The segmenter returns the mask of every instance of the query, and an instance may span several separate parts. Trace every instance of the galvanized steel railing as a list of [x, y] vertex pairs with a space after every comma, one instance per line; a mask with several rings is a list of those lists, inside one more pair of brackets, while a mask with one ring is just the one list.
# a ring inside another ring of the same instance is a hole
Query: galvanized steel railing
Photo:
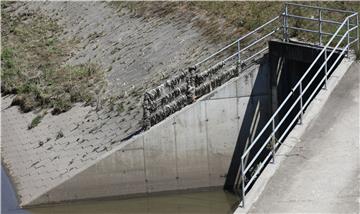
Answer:
[[[235, 182], [235, 186], [241, 186], [242, 202], [242, 206], [245, 207], [245, 195], [259, 174], [271, 157], [275, 162], [275, 153], [280, 144], [296, 121], [302, 122], [303, 114], [305, 109], [309, 104], [313, 97], [323, 84], [326, 90], [327, 79], [329, 75], [333, 70], [338, 62], [344, 55], [349, 53], [350, 46], [356, 42], [359, 50], [358, 13], [350, 11], [338, 10], [313, 6], [290, 3], [286, 3], [284, 13], [282, 14], [283, 22], [283, 36], [284, 41], [288, 41], [289, 29], [307, 32], [314, 33], [315, 31], [302, 28], [289, 26], [288, 20], [289, 18], [309, 20], [319, 22], [319, 30], [315, 33], [319, 33], [319, 44], [321, 45], [323, 40], [322, 36], [330, 34], [322, 31], [322, 25], [324, 22], [339, 25], [335, 33], [331, 34], [331, 38], [328, 41], [306, 71], [269, 120], [256, 137], [245, 150], [241, 157], [240, 169], [240, 175]], [[303, 7], [318, 10], [320, 15], [318, 19], [290, 14], [287, 7]], [[329, 11], [346, 14], [346, 18], [341, 22], [320, 19], [323, 11]], [[293, 119], [279, 138], [275, 138], [277, 132], [281, 126], [288, 117], [296, 105], [300, 105], [300, 109]], [[305, 103], [303, 103], [304, 95], [321, 72], [324, 72], [324, 76], [316, 86], [310, 95]], [[303, 89], [303, 81], [318, 62], [322, 64], [315, 74]], [[260, 155], [269, 144], [271, 144], [266, 156], [256, 168], [253, 165], [258, 159]], [[284, 109], [284, 106], [292, 104], [280, 121], [277, 124], [275, 119], [279, 116], [279, 112]], [[329, 61], [336, 51], [338, 55], [328, 70]], [[261, 148], [252, 152], [256, 154], [248, 160], [250, 152], [255, 148], [255, 144]], [[293, 103], [289, 102], [297, 90], [300, 94]], [[356, 29], [356, 36], [351, 37], [350, 34]], [[248, 177], [250, 168], [255, 168], [251, 175]], [[259, 139], [263, 137], [266, 138], [265, 142], [260, 142]], [[265, 131], [271, 128], [271, 132], [268, 136]], [[329, 46], [335, 41], [336, 43], [335, 47]], [[355, 23], [351, 23], [351, 19], [355, 19]], [[345, 46], [341, 46], [345, 39]], [[339, 37], [339, 42], [334, 40]], [[346, 33], [339, 34], [344, 31]]]
[[[303, 32], [318, 35], [318, 45], [323, 48], [310, 66], [256, 137], [245, 150], [241, 158], [240, 168], [234, 186], [241, 190], [243, 206], [245, 206], [245, 194], [248, 190], [271, 157], [275, 160], [275, 152], [290, 129], [298, 119], [301, 125], [304, 110], [323, 83], [326, 89], [328, 75], [334, 69], [337, 62], [342, 58], [345, 53], [349, 54], [350, 46], [356, 43], [359, 50], [358, 13], [351, 11], [333, 9], [293, 3], [285, 3], [284, 12], [231, 43], [188, 69], [171, 78], [161, 85], [145, 93], [143, 106], [144, 112], [144, 130], [149, 128], [185, 106], [192, 103], [199, 97], [208, 93], [232, 78], [238, 76], [247, 63], [253, 61], [268, 50], [266, 42], [272, 38], [280, 38], [275, 36], [277, 32], [281, 32], [283, 41], [289, 42], [291, 36], [290, 31]], [[300, 104], [300, 109], [282, 134], [279, 139], [275, 139], [275, 135], [281, 126], [288, 117], [295, 106]], [[317, 17], [306, 17], [291, 12], [291, 8], [305, 8], [318, 11]], [[303, 100], [304, 94], [308, 91], [310, 86], [324, 68], [324, 76], [304, 104]], [[281, 120], [277, 124], [275, 118], [279, 116], [279, 112], [288, 104], [295, 91], [299, 91], [299, 95]], [[291, 20], [303, 20], [318, 23], [317, 29], [311, 29], [291, 24]], [[307, 85], [303, 89], [303, 80], [320, 60], [324, 60], [320, 67]], [[324, 18], [323, 14], [330, 13], [343, 14], [345, 18], [339, 21]], [[271, 142], [270, 150], [263, 161], [255, 168], [253, 165], [258, 162], [259, 156]], [[324, 30], [324, 25], [339, 25], [334, 34]], [[328, 62], [335, 52], [339, 54], [328, 70]], [[255, 149], [257, 144], [260, 150], [252, 151], [256, 154], [248, 160], [250, 152]], [[264, 143], [259, 141], [260, 137], [267, 137]], [[271, 127], [271, 133], [265, 136], [266, 132]], [[248, 178], [251, 167], [255, 169]], [[340, 47], [345, 40], [346, 46]], [[326, 41], [324, 37], [332, 37]], [[326, 45], [322, 46], [325, 40]]]
[[280, 16], [275, 17], [264, 24], [258, 27], [252, 31], [246, 34], [235, 41], [226, 46], [208, 57], [195, 64], [194, 67], [198, 67], [221, 53], [222, 53], [228, 50], [232, 47], [235, 46], [237, 47], [237, 51], [226, 58], [222, 61], [226, 62], [231, 59], [235, 57], [237, 57], [238, 62], [246, 63], [260, 54], [264, 52], [268, 49], [267, 47], [257, 52], [252, 54], [251, 56], [244, 59], [241, 58], [241, 53], [243, 53], [255, 45], [268, 38], [278, 31], [280, 29], [280, 25], [272, 30], [272, 31], [261, 37], [252, 41], [250, 44], [245, 47], [241, 48], [242, 41], [255, 34], [259, 31], [279, 20]]

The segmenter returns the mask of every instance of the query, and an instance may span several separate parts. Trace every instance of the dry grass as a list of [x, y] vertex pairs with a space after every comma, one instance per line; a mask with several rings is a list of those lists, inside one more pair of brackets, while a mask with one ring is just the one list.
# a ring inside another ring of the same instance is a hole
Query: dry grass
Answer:
[[[57, 39], [62, 30], [55, 21], [38, 14], [24, 13], [13, 16], [3, 10], [1, 21], [2, 30], [1, 73], [1, 91], [3, 95], [10, 94], [18, 94], [12, 105], [19, 105], [22, 111], [27, 112], [37, 108], [53, 108], [52, 114], [57, 114], [69, 110], [74, 102], [84, 102], [88, 104], [99, 102], [96, 98], [103, 89], [105, 82], [101, 71], [98, 66], [90, 63], [77, 66], [61, 66], [76, 45], [78, 41], [61, 41]], [[157, 17], [176, 20], [180, 17], [184, 21], [190, 21], [199, 28], [208, 40], [215, 43], [226, 43], [253, 29], [281, 12], [283, 8], [283, 2], [110, 2], [112, 6], [119, 9], [126, 8], [133, 12], [133, 16], [146, 18]], [[333, 8], [353, 10], [360, 12], [360, 2], [313, 2], [312, 4]], [[124, 104], [114, 105], [118, 102], [110, 102], [110, 109], [120, 112], [124, 111]], [[293, 32], [290, 36], [295, 36], [300, 38], [317, 40], [315, 36]], [[317, 28], [316, 23], [312, 25], [301, 21], [295, 21], [294, 25], [302, 25]], [[304, 10], [295, 12], [304, 16], [310, 16], [314, 11]], [[336, 26], [324, 26], [324, 31], [333, 32]], [[2, 9], [8, 7], [12, 2], [1, 2]], [[342, 18], [338, 14], [330, 13], [331, 18]], [[90, 36], [97, 37], [98, 33]]]
[[[11, 104], [19, 106], [24, 113], [39, 108], [53, 108], [52, 114], [58, 114], [69, 110], [74, 102], [84, 102], [91, 105], [95, 100], [95, 96], [99, 89], [104, 86], [103, 74], [98, 66], [90, 63], [76, 66], [62, 66], [66, 59], [70, 54], [73, 48], [76, 47], [77, 41], [67, 41], [59, 40], [59, 35], [62, 31], [61, 27], [57, 25], [55, 21], [40, 14], [34, 14], [27, 12], [15, 15], [3, 11], [1, 19], [2, 32], [1, 71], [1, 91], [3, 95], [10, 94], [18, 94]], [[11, 2], [1, 2], [2, 9], [10, 6]]]
[[[210, 41], [218, 43], [223, 42], [228, 42], [253, 29], [275, 16], [283, 12], [284, 2], [220, 2], [199, 2], [111, 2], [113, 6], [119, 8], [127, 8], [133, 12], [134, 16], [147, 18], [152, 17], [157, 17], [174, 16], [175, 12], [183, 18], [186, 17], [190, 19], [197, 17], [194, 22], [196, 26], [203, 30], [203, 33]], [[356, 11], [360, 13], [360, 2], [311, 2], [310, 4], [331, 8]], [[306, 22], [299, 20], [292, 23], [297, 26], [301, 26], [318, 29], [317, 23]], [[300, 15], [309, 16], [316, 15], [318, 11], [306, 9], [298, 10], [293, 11]], [[291, 32], [293, 36], [297, 36], [309, 40], [319, 39], [314, 35], [295, 32]], [[341, 14], [332, 13], [324, 14], [325, 18], [330, 17], [333, 19], [341, 18]], [[333, 32], [337, 26], [325, 25], [324, 28], [327, 32]], [[308, 2], [297, 2], [300, 3], [309, 4]]]

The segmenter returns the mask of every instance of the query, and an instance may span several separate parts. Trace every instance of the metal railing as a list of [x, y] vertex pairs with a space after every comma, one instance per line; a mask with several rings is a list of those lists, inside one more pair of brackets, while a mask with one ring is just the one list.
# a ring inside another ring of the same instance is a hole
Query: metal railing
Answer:
[[198, 98], [210, 92], [230, 79], [239, 75], [242, 69], [246, 69], [245, 65], [250, 64], [268, 50], [267, 43], [274, 35], [275, 33], [280, 31], [280, 16], [277, 16], [236, 40], [213, 54], [190, 67], [185, 71], [178, 75], [173, 77], [157, 87], [148, 91], [144, 95], [143, 110], [144, 114], [143, 118], [144, 130], [149, 128], [185, 106], [192, 103]]
[[[268, 50], [267, 41], [273, 38], [278, 38], [288, 43], [293, 39], [292, 32], [315, 35], [315, 43], [321, 48], [320, 52], [291, 91], [273, 114], [269, 120], [256, 137], [245, 150], [241, 157], [241, 161], [234, 187], [241, 189], [242, 199], [242, 206], [245, 206], [245, 195], [261, 171], [272, 157], [275, 163], [275, 153], [289, 131], [296, 121], [302, 122], [304, 112], [311, 100], [323, 84], [326, 90], [328, 77], [342, 57], [350, 52], [350, 46], [355, 43], [359, 50], [359, 31], [358, 26], [359, 20], [358, 13], [351, 11], [341, 10], [294, 3], [285, 3], [283, 13], [277, 16], [214, 53], [154, 89], [147, 91], [144, 95], [144, 124], [146, 129], [159, 122], [171, 114], [192, 103], [199, 97], [213, 90], [230, 79], [239, 75], [247, 63], [253, 62]], [[297, 14], [294, 9], [308, 9], [317, 12], [314, 16], [308, 17]], [[297, 22], [293, 23], [294, 20], [301, 20], [317, 24], [313, 29], [301, 26]], [[301, 106], [289, 125], [285, 123], [291, 113], [297, 105]], [[311, 90], [310, 86], [321, 73], [325, 76]], [[334, 12], [343, 16], [340, 20], [331, 19]], [[276, 138], [280, 128], [285, 129], [277, 140]], [[317, 69], [314, 75], [309, 77], [311, 69]], [[304, 78], [311, 78], [310, 82], [304, 83]], [[306, 92], [312, 92], [309, 97], [304, 96]], [[281, 119], [280, 111], [286, 111]], [[317, 63], [322, 65], [318, 68], [314, 68]], [[331, 32], [332, 26], [339, 26]], [[305, 39], [304, 43], [309, 43], [310, 39]], [[330, 14], [331, 18], [326, 18], [326, 14]], [[333, 60], [334, 52], [338, 56]], [[286, 109], [287, 105], [291, 105], [290, 109]], [[298, 96], [293, 100], [298, 91]], [[287, 127], [281, 127], [284, 123]], [[297, 41], [302, 41], [297, 37]], [[341, 46], [344, 42], [346, 46]], [[267, 139], [262, 142], [262, 138]], [[250, 153], [254, 155], [250, 158]], [[261, 162], [257, 166], [253, 165]]]
[[242, 48], [242, 43], [243, 41], [251, 36], [256, 35], [259, 31], [272, 24], [279, 20], [280, 16], [277, 16], [272, 19], [250, 32], [249, 32], [235, 41], [226, 46], [208, 57], [195, 64], [193, 67], [198, 67], [208, 61], [214, 58], [221, 53], [223, 53], [230, 49], [231, 47], [236, 46], [237, 50], [237, 51], [229, 56], [222, 61], [226, 62], [235, 57], [237, 57], [238, 62], [246, 63], [260, 54], [266, 51], [268, 48], [266, 47], [255, 53], [245, 59], [240, 58], [242, 53], [243, 53], [255, 45], [263, 41], [271, 36], [275, 33], [280, 29], [280, 26], [279, 26], [275, 28], [265, 35], [261, 36], [261, 37], [254, 40], [252, 40], [250, 44]]
[[[275, 163], [275, 152], [290, 130], [296, 121], [302, 122], [304, 111], [322, 85], [326, 88], [328, 76], [332, 72], [339, 61], [344, 55], [349, 53], [350, 46], [356, 42], [359, 50], [358, 13], [350, 11], [339, 10], [291, 3], [286, 3], [284, 13], [282, 14], [283, 22], [283, 41], [289, 41], [289, 29], [313, 33], [316, 32], [305, 28], [289, 26], [288, 18], [316, 21], [319, 21], [319, 30], [315, 31], [319, 34], [319, 44], [321, 45], [323, 41], [323, 35], [331, 35], [331, 37], [323, 47], [320, 52], [291, 91], [273, 114], [266, 124], [261, 130], [254, 140], [245, 150], [241, 157], [240, 169], [240, 175], [235, 182], [235, 186], [241, 186], [242, 202], [242, 206], [245, 207], [245, 195], [265, 165], [269, 162], [271, 157]], [[317, 19], [310, 17], [304, 17], [289, 13], [288, 7], [295, 7], [308, 8], [319, 11], [319, 18]], [[346, 18], [341, 22], [322, 19], [321, 15], [323, 11], [328, 11], [346, 14]], [[295, 107], [300, 105], [300, 108], [292, 120], [285, 128], [280, 137], [276, 139], [277, 133], [286, 119], [292, 119], [288, 117]], [[323, 23], [335, 24], [339, 26], [335, 32], [331, 34], [322, 30]], [[304, 79], [309, 77], [308, 75], [312, 69], [316, 68], [315, 65], [321, 63], [321, 65], [317, 70], [308, 83], [304, 83]], [[254, 164], [259, 161], [260, 154], [264, 152], [268, 152], [264, 159], [255, 168]], [[310, 87], [323, 71], [323, 76], [315, 86], [313, 92]], [[281, 110], [286, 110], [285, 115], [279, 119]], [[356, 30], [356, 36], [351, 37], [350, 34]], [[309, 97], [305, 98], [304, 93], [311, 93]], [[249, 175], [249, 171], [251, 168], [256, 169]], [[253, 157], [249, 158], [251, 152], [256, 154]], [[296, 91], [299, 94], [293, 102]], [[288, 110], [284, 107], [288, 105], [292, 105]], [[335, 47], [331, 47], [331, 43], [336, 43]], [[266, 138], [264, 142], [259, 141], [262, 138]], [[355, 22], [351, 23], [351, 19], [355, 19]], [[265, 148], [270, 146], [270, 149], [265, 150]], [[340, 38], [337, 42], [334, 38]], [[265, 130], [271, 130], [270, 134]], [[260, 147], [260, 149], [253, 151], [254, 149]], [[335, 51], [338, 56], [334, 55]], [[334, 60], [333, 54], [336, 58]], [[327, 67], [331, 64], [330, 68]], [[277, 118], [280, 120], [278, 123]]]

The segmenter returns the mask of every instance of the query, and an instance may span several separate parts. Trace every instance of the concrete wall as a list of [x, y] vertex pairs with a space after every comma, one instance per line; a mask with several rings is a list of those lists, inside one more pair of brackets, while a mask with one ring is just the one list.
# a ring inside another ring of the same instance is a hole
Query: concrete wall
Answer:
[[[132, 139], [126, 145], [116, 148], [104, 158], [38, 198], [31, 204], [36, 204], [79, 199], [118, 196], [124, 196], [169, 191], [223, 186], [225, 181], [236, 143], [238, 138], [249, 139], [249, 132], [243, 132], [243, 136], [239, 136], [239, 130], [250, 126], [257, 131], [259, 122], [270, 116], [271, 110], [270, 76], [268, 66], [254, 66], [241, 74], [238, 78], [232, 80], [196, 102], [171, 116], [144, 133]], [[255, 114], [245, 116], [246, 112], [258, 112]]]

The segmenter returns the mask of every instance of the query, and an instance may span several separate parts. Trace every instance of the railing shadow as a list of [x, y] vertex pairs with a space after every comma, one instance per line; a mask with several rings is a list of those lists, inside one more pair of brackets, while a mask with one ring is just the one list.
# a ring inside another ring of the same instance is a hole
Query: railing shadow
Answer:
[[[240, 164], [242, 155], [245, 150], [258, 134], [264, 126], [269, 119], [271, 115], [271, 95], [270, 78], [264, 78], [264, 74], [266, 71], [268, 76], [270, 71], [268, 54], [265, 54], [264, 57], [259, 60], [260, 67], [254, 81], [249, 97], [249, 101], [246, 107], [244, 117], [240, 126], [240, 130], [238, 135], [236, 144], [226, 179], [224, 187], [225, 190], [236, 193], [239, 188], [240, 170]], [[251, 157], [254, 154], [250, 154]]]

